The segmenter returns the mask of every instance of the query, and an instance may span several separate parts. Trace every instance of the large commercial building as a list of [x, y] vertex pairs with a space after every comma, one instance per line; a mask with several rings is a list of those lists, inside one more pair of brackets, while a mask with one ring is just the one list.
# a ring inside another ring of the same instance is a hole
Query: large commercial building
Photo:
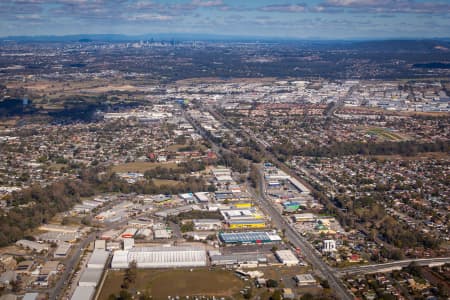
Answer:
[[299, 260], [291, 250], [279, 250], [275, 252], [275, 254], [278, 260], [283, 264], [287, 266], [294, 266], [299, 264]]
[[135, 261], [138, 268], [161, 268], [184, 267], [198, 267], [207, 265], [207, 257], [205, 249], [201, 247], [172, 246], [174, 247], [148, 247], [134, 248], [130, 250], [117, 251], [115, 252], [112, 260], [111, 267], [115, 269], [128, 268], [130, 263], [131, 262]]
[[67, 243], [59, 243], [54, 253], [54, 257], [57, 258], [65, 258], [67, 255], [71, 247], [71, 244]]
[[80, 286], [87, 286], [96, 287], [100, 281], [101, 277], [102, 277], [103, 271], [102, 269], [95, 269], [87, 268], [82, 274], [78, 284]]
[[227, 222], [229, 226], [230, 229], [236, 229], [255, 228], [265, 228], [266, 226], [265, 220], [261, 219], [241, 219], [239, 220], [231, 220]]
[[250, 265], [267, 264], [267, 259], [264, 254], [254, 253], [238, 253], [227, 255], [221, 255], [210, 253], [211, 265], [239, 265], [243, 266]]
[[109, 252], [99, 249], [95, 249], [92, 254], [87, 264], [87, 267], [93, 269], [101, 269], [103, 270], [105, 266], [109, 256]]
[[273, 243], [277, 243], [281, 242], [281, 237], [274, 232], [239, 232], [237, 233], [219, 233], [219, 238], [223, 243], [228, 244], [254, 244]]
[[296, 281], [298, 287], [299, 286], [313, 286], [317, 284], [317, 282], [315, 278], [310, 274], [302, 274], [294, 276], [294, 280]]
[[71, 300], [89, 300], [93, 299], [95, 291], [95, 288], [91, 286], [78, 286], [75, 290], [75, 291], [72, 297], [71, 296]]
[[40, 253], [44, 252], [49, 251], [50, 247], [50, 245], [27, 240], [20, 240], [16, 242], [16, 245], [26, 249], [29, 249], [37, 252]]
[[196, 230], [217, 230], [221, 228], [222, 226], [222, 221], [218, 219], [194, 219], [193, 222], [195, 231]]

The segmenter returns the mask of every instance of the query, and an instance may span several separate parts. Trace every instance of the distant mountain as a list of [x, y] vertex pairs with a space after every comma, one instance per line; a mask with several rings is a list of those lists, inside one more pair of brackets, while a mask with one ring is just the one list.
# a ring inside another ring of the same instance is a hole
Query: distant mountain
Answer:
[[389, 40], [369, 41], [365, 41], [354, 43], [361, 50], [383, 52], [418, 52], [441, 51], [447, 51], [450, 47], [450, 40], [446, 39], [433, 39], [407, 40], [403, 40], [400, 39], [396, 40]]

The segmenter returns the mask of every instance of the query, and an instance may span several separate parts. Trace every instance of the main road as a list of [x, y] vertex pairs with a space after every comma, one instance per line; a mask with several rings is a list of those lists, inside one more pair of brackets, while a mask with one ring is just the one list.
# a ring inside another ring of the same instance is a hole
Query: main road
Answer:
[[301, 250], [304, 256], [314, 269], [320, 273], [328, 282], [330, 287], [339, 299], [354, 299], [353, 295], [348, 290], [342, 282], [336, 275], [334, 270], [329, 267], [322, 259], [319, 254], [304, 237], [300, 235], [298, 231], [282, 216], [281, 212], [274, 207], [272, 201], [267, 198], [265, 191], [265, 184], [263, 171], [259, 165], [260, 178], [259, 183], [259, 189], [260, 193], [254, 193], [254, 195], [258, 200], [260, 205], [270, 216], [275, 226], [283, 231], [285, 235], [293, 245]]
[[[292, 225], [287, 222], [279, 211], [274, 207], [272, 203], [265, 194], [265, 188], [264, 175], [260, 165], [259, 167], [260, 176], [259, 187], [260, 194], [253, 192], [254, 196], [258, 201], [260, 205], [270, 216], [276, 227], [283, 231], [288, 240], [296, 247], [300, 249], [309, 263], [327, 280], [330, 287], [339, 299], [345, 300], [349, 300], [354, 298], [337, 276], [335, 275], [333, 270], [325, 263], [316, 251], [292, 226]], [[218, 153], [220, 149], [227, 151], [212, 141], [203, 129], [189, 116], [186, 113], [184, 116], [203, 137], [211, 142], [213, 150]], [[217, 116], [215, 113], [213, 115]]]
[[394, 270], [398, 270], [406, 267], [413, 263], [417, 264], [419, 266], [438, 266], [446, 264], [450, 264], [450, 257], [439, 257], [435, 258], [409, 259], [404, 260], [385, 263], [380, 264], [368, 265], [355, 266], [336, 270], [337, 274], [342, 276], [343, 275], [366, 274], [374, 273], [389, 272]]

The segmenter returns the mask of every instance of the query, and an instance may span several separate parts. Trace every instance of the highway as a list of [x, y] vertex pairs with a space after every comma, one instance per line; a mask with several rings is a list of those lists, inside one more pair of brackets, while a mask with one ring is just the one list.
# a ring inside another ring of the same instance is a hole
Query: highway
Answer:
[[260, 194], [254, 193], [254, 195], [263, 209], [271, 216], [272, 220], [276, 227], [283, 231], [285, 235], [293, 245], [301, 250], [304, 256], [314, 269], [320, 273], [328, 282], [331, 288], [339, 299], [354, 299], [353, 295], [349, 292], [345, 286], [335, 274], [334, 270], [329, 267], [322, 259], [316, 251], [310, 244], [309, 242], [305, 240], [291, 224], [287, 222], [279, 211], [275, 208], [270, 200], [265, 194], [265, 184], [263, 171], [259, 165], [260, 177], [259, 188]]
[[446, 264], [450, 264], [450, 257], [441, 257], [439, 258], [411, 259], [409, 259], [381, 264], [369, 265], [355, 266], [342, 269], [336, 270], [337, 274], [341, 276], [343, 275], [364, 274], [374, 273], [387, 272], [394, 270], [401, 269], [408, 266], [413, 262], [420, 266], [434, 266]]
[[[282, 230], [287, 238], [293, 245], [301, 250], [304, 256], [314, 269], [320, 273], [329, 283], [330, 287], [339, 299], [345, 300], [349, 300], [354, 298], [337, 276], [334, 274], [334, 270], [329, 267], [322, 259], [313, 247], [286, 221], [278, 210], [273, 206], [271, 201], [265, 196], [265, 184], [263, 171], [259, 165], [260, 178], [259, 187], [259, 194], [252, 191], [262, 209], [271, 217], [272, 221], [278, 229]], [[185, 113], [186, 118], [197, 131], [206, 139], [210, 141], [215, 152], [218, 153], [222, 148], [209, 139], [207, 134]], [[217, 117], [217, 114], [212, 114]], [[274, 161], [279, 161], [274, 158]], [[228, 151], [230, 150], [222, 149]]]
[[[284, 232], [285, 236], [293, 245], [301, 250], [305, 258], [312, 266], [316, 272], [317, 272], [328, 281], [330, 287], [339, 299], [353, 299], [354, 297], [349, 291], [340, 279], [341, 276], [346, 274], [371, 273], [383, 272], [392, 268], [395, 269], [406, 267], [412, 262], [416, 262], [420, 265], [439, 264], [448, 263], [450, 258], [416, 259], [406, 260], [383, 264], [372, 265], [351, 267], [346, 269], [338, 270], [332, 268], [323, 261], [321, 256], [311, 245], [290, 223], [285, 220], [280, 211], [275, 208], [271, 200], [266, 197], [265, 190], [265, 184], [263, 170], [260, 164], [258, 168], [260, 174], [259, 189], [260, 193], [251, 190], [258, 202], [261, 208], [270, 216], [272, 221], [276, 227]], [[275, 165], [290, 175], [295, 177], [312, 190], [314, 189], [305, 181], [294, 174], [290, 168], [280, 161], [271, 153], [266, 150], [266, 143], [257, 137], [251, 132], [236, 129], [231, 125], [227, 123], [228, 127], [237, 133], [245, 135], [257, 143], [267, 158], [271, 160]], [[222, 148], [210, 140], [202, 128], [193, 122], [188, 116], [187, 118], [194, 127], [203, 137], [211, 142], [216, 153]], [[226, 122], [222, 116], [208, 107], [207, 109], [219, 120], [223, 123]], [[331, 114], [343, 103], [340, 101], [328, 112]]]

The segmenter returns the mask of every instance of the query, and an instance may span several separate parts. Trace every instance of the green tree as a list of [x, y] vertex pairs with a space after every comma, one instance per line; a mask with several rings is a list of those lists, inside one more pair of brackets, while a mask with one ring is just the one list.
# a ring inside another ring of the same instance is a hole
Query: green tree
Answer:
[[271, 288], [275, 288], [278, 287], [278, 281], [277, 281], [273, 279], [268, 279], [266, 283], [267, 287]]

